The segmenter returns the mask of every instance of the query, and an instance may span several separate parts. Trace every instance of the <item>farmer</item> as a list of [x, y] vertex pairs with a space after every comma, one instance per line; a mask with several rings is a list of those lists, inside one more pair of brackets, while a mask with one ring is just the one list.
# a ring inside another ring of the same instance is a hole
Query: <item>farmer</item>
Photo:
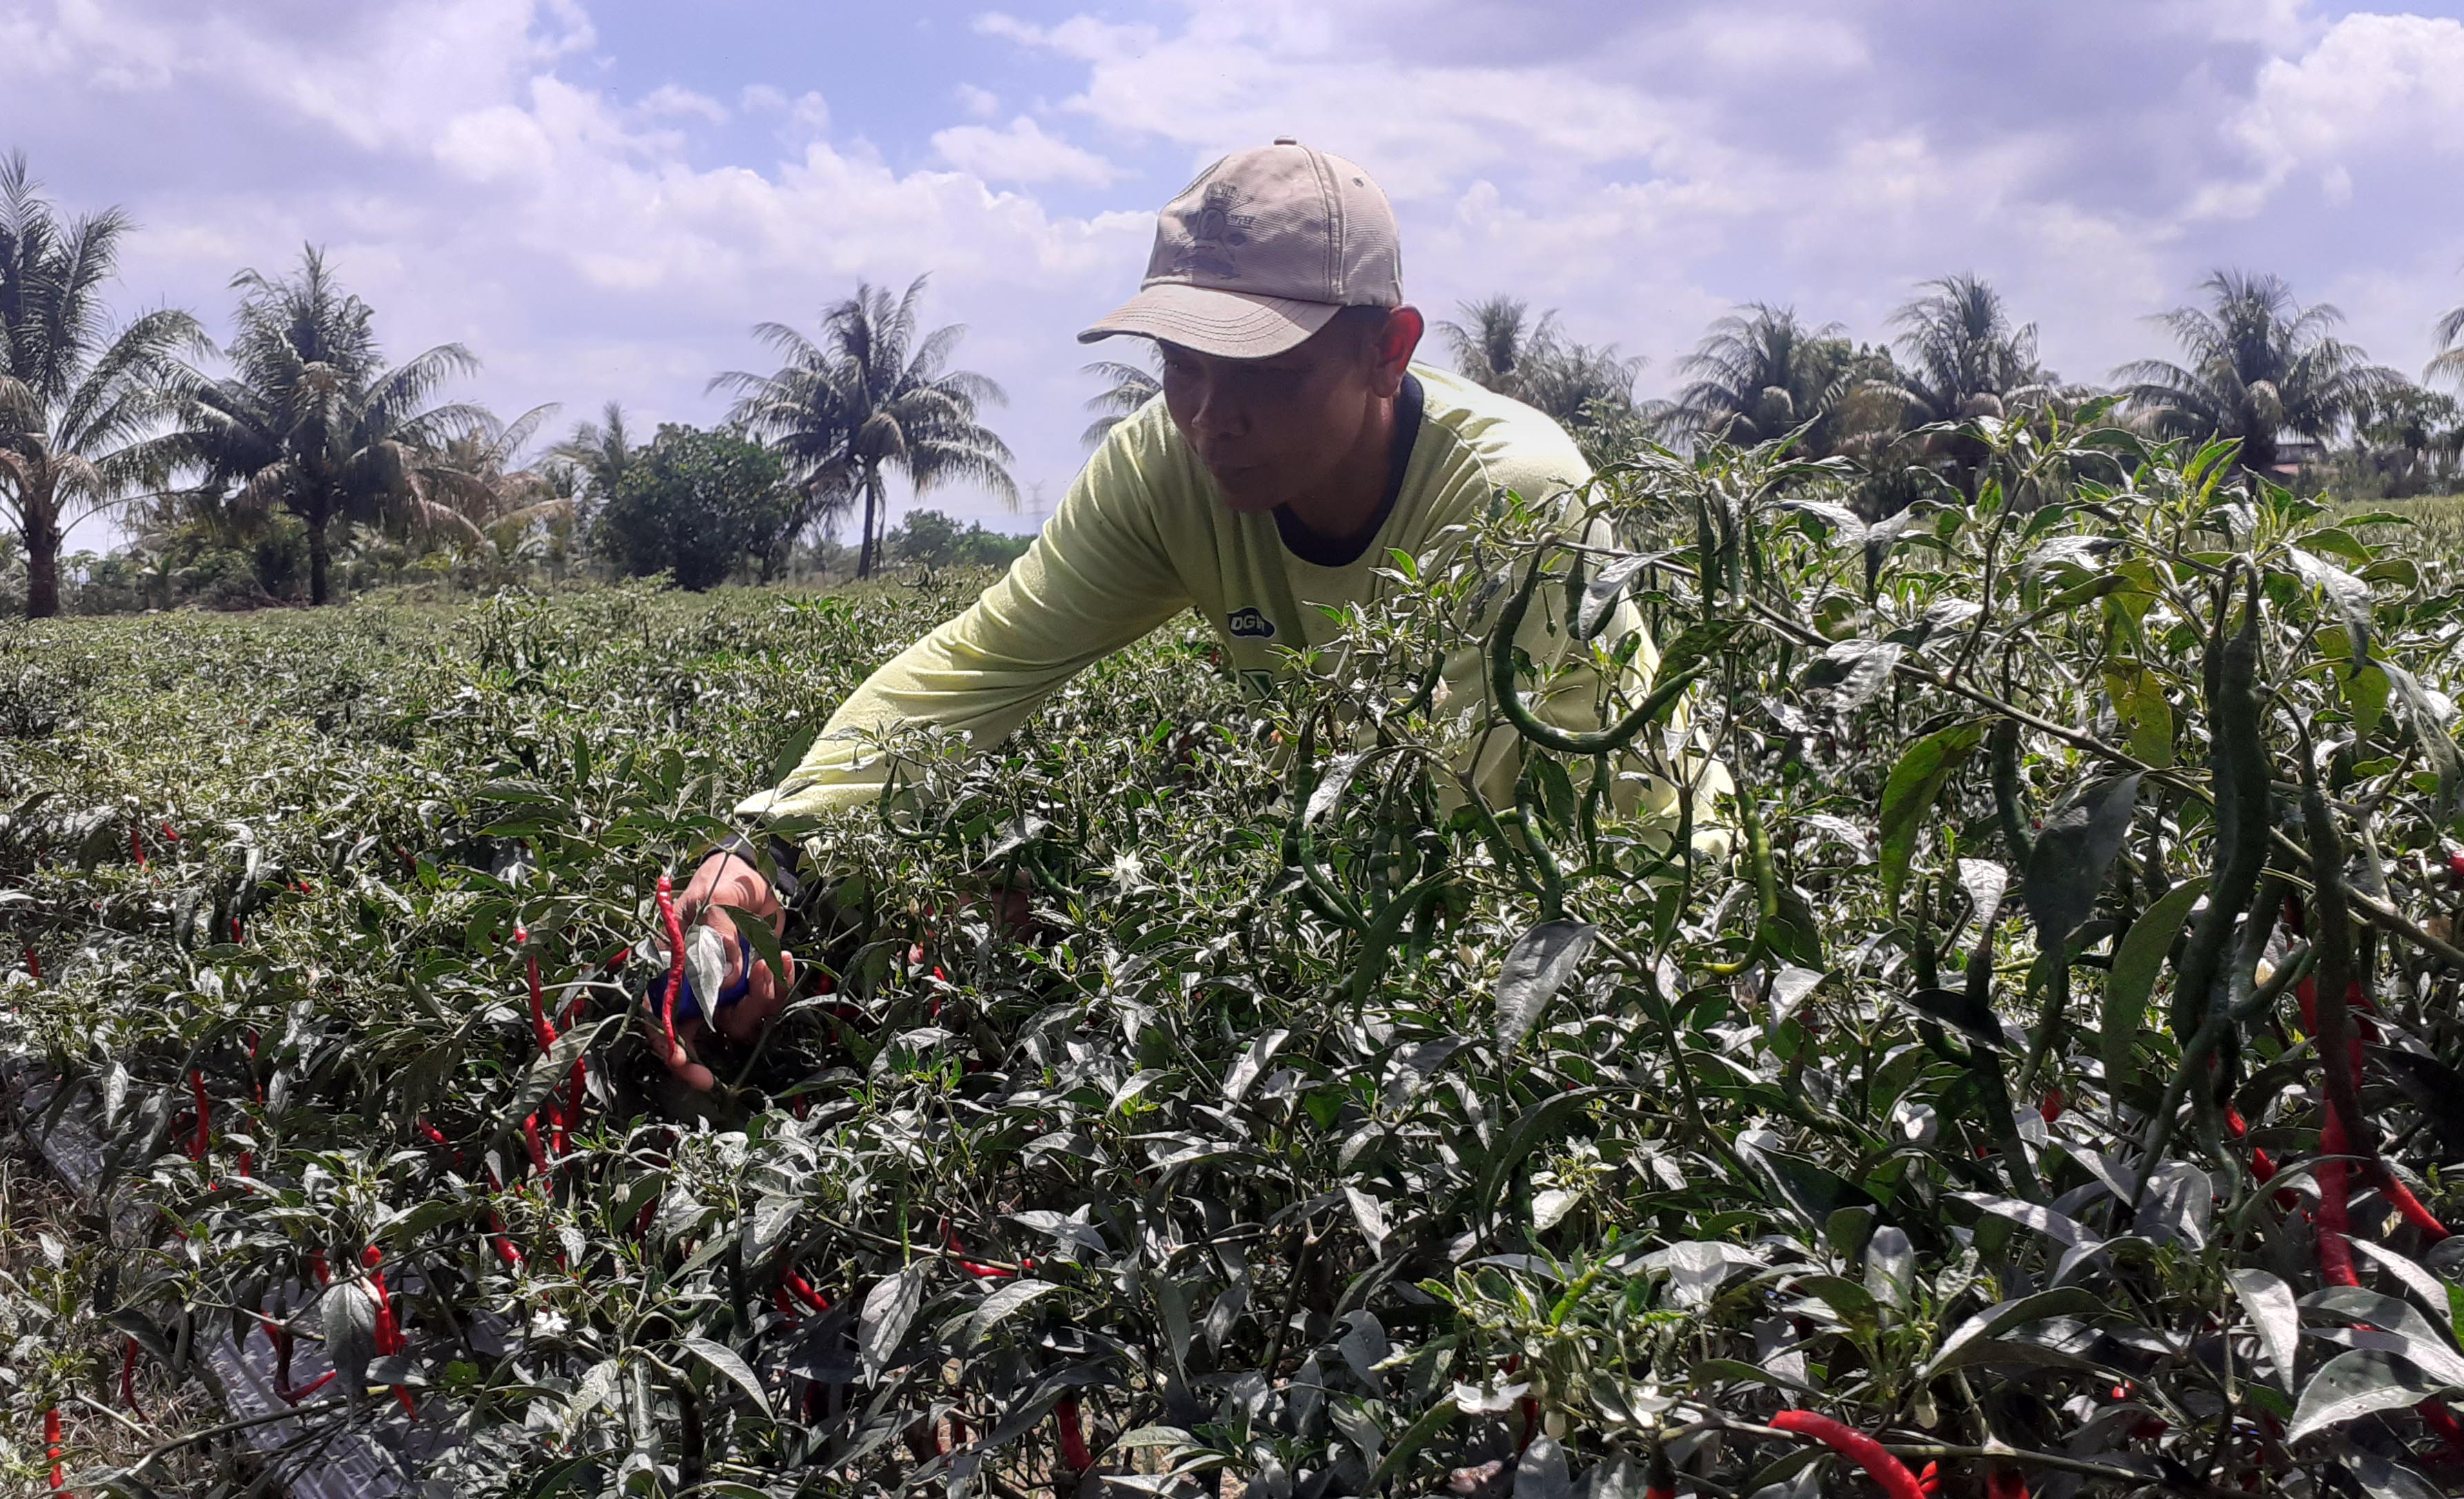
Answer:
[[[1215, 162], [1162, 209], [1142, 290], [1079, 338], [1148, 337], [1160, 351], [1162, 397], [1115, 426], [1029, 551], [974, 604], [870, 675], [840, 706], [801, 764], [777, 787], [747, 799], [736, 811], [756, 824], [875, 802], [899, 762], [863, 741], [906, 724], [954, 730], [978, 749], [999, 743], [1075, 673], [1194, 606], [1213, 626], [1228, 663], [1251, 686], [1270, 683], [1287, 650], [1326, 643], [1333, 626], [1314, 606], [1373, 601], [1390, 588], [1391, 551], [1430, 558], [1509, 490], [1530, 500], [1564, 495], [1590, 475], [1571, 436], [1543, 413], [1413, 359], [1425, 320], [1403, 298], [1397, 221], [1383, 193], [1353, 163], [1284, 139]], [[720, 905], [784, 922], [780, 901], [795, 899], [797, 849], [781, 838], [759, 848], [739, 836], [703, 857], [679, 901], [684, 921], [708, 920], [733, 954], [744, 951]], [[745, 997], [716, 1011], [720, 1031], [746, 1040], [777, 1011], [782, 997], [767, 964], [726, 969]], [[1510, 806], [1520, 750], [1511, 728], [1499, 728], [1470, 751], [1475, 782]], [[1538, 711], [1595, 726], [1604, 700], [1596, 676], [1578, 672], [1553, 681]], [[1466, 710], [1486, 699], [1477, 650], [1466, 650], [1445, 669], [1444, 698]], [[692, 1054], [699, 1021], [682, 1028], [669, 1066], [692, 1087], [709, 1089], [713, 1076]], [[1568, 632], [1547, 629], [1535, 609], [1524, 640], [1537, 661], [1563, 654]], [[1646, 638], [1633, 667], [1646, 677], [1658, 661]], [[1674, 805], [1674, 788], [1652, 784], [1654, 803]], [[1613, 630], [1639, 630], [1629, 605]]]

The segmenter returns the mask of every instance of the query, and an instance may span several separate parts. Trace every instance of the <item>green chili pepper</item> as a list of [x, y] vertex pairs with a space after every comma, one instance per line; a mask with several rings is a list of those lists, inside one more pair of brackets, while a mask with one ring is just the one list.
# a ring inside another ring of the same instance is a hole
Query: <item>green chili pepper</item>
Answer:
[[1492, 693], [1507, 719], [1524, 738], [1551, 750], [1569, 755], [1593, 755], [1626, 748], [1648, 726], [1665, 716], [1683, 692], [1701, 674], [1702, 668], [1690, 669], [1658, 684], [1635, 710], [1614, 724], [1594, 732], [1568, 732], [1539, 719], [1523, 700], [1515, 678], [1515, 640], [1541, 579], [1550, 543], [1544, 543], [1533, 557], [1529, 574], [1508, 600], [1493, 630], [1488, 653]]
[[[2215, 591], [2215, 620], [2204, 663], [2210, 708], [2211, 758], [2216, 849], [2206, 909], [2195, 925], [2177, 970], [2170, 1018], [2176, 1036], [2191, 1035], [2211, 1006], [2214, 982], [2234, 926], [2255, 890], [2266, 858], [2272, 816], [2269, 767], [2259, 717], [2256, 683], [2260, 663], [2259, 575], [2234, 561]], [[2225, 638], [2234, 572], [2242, 571], [2246, 596], [2238, 629]]]

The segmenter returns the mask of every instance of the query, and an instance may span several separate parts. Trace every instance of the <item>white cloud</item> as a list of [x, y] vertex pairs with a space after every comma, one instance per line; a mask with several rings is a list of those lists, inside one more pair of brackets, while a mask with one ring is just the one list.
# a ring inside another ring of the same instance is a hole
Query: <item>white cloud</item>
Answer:
[[978, 125], [954, 126], [935, 132], [931, 139], [936, 154], [947, 164], [990, 182], [1038, 183], [1063, 182], [1099, 187], [1110, 185], [1120, 173], [1109, 163], [1092, 153], [1045, 133], [1031, 117], [1019, 116], [1004, 130]]
[[[2464, 22], [2417, 15], [2356, 13], [2336, 22], [2303, 55], [2270, 59], [2259, 71], [2253, 96], [2231, 125], [2256, 166], [2253, 176], [2211, 186], [2198, 204], [2201, 214], [2239, 218], [2255, 212], [2296, 174], [2313, 170], [2331, 201], [2352, 191], [2351, 168], [2390, 153], [2447, 157], [2464, 153]], [[2452, 165], [2439, 177], [2452, 182]]]
[[791, 133], [802, 136], [818, 136], [827, 133], [830, 121], [830, 110], [823, 95], [814, 91], [806, 91], [792, 99], [777, 88], [762, 84], [751, 84], [742, 89], [739, 96], [740, 106], [748, 112], [777, 117], [783, 121]]
[[[763, 357], [744, 330], [760, 318], [810, 324], [859, 278], [893, 285], [934, 272], [927, 319], [972, 325], [959, 359], [1009, 386], [1016, 403], [997, 423], [1021, 454], [1020, 480], [1057, 492], [1081, 457], [1077, 327], [1134, 284], [1158, 205], [1200, 160], [1287, 132], [1360, 161], [1394, 196], [1404, 224], [1407, 290], [1437, 318], [1462, 298], [1507, 290], [1561, 309], [1572, 335], [1653, 358], [1645, 386], [1665, 389], [1705, 323], [1739, 299], [1772, 299], [1873, 339], [1916, 279], [1969, 268], [1993, 278], [2066, 376], [2091, 379], [2160, 343], [2143, 316], [2183, 299], [2209, 266], [2265, 260], [2308, 297], [2342, 300], [2373, 356], [2418, 368], [2434, 312], [2464, 298], [2464, 210], [2438, 192], [2464, 143], [2464, 26], [2412, 15], [2320, 16], [2308, 0], [2081, 0], [2058, 17], [1957, 0], [1843, 6], [1812, 0], [1529, 7], [1499, 0], [1270, 0], [1156, 8], [1154, 24], [983, 15], [976, 30], [1028, 53], [994, 92], [949, 77], [834, 83], [831, 100], [752, 81], [648, 89], [669, 58], [605, 59], [574, 0], [259, 0], [246, 8], [166, 0], [0, 0], [0, 87], [42, 172], [136, 210], [123, 278], [140, 301], [167, 297], [220, 320], [232, 268], [288, 266], [304, 239], [328, 245], [346, 282], [376, 304], [389, 348], [463, 339], [489, 362], [476, 394], [506, 411], [556, 397], [580, 413], [615, 395], [644, 419], [712, 420], [709, 373]], [[944, 115], [910, 125], [916, 99]]]
[[642, 99], [639, 108], [648, 117], [695, 117], [715, 124], [724, 124], [730, 118], [729, 110], [715, 99], [695, 91], [672, 84], [663, 84]]

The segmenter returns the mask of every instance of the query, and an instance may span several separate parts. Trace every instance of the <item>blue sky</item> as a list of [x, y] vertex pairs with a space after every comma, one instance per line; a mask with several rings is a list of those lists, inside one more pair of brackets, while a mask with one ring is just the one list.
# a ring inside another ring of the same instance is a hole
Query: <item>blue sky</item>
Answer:
[[[992, 422], [1017, 451], [1021, 486], [1048, 509], [1080, 464], [1088, 352], [1071, 334], [1135, 287], [1156, 206], [1213, 155], [1288, 132], [1361, 162], [1395, 198], [1404, 231], [1406, 295], [1441, 319], [1463, 299], [1504, 289], [1557, 309], [1572, 334], [1649, 357], [1643, 388], [1665, 391], [1706, 322], [1744, 299], [1772, 300], [1875, 340], [1917, 279], [1969, 269], [1994, 279], [2064, 376], [2090, 380], [2164, 345], [2146, 320], [2219, 264], [2274, 271], [2347, 314], [2346, 333], [2380, 361], [2416, 371], [2432, 352], [2431, 323], [2464, 296], [2464, 24], [2455, 4], [2373, 11], [2288, 0], [2078, 0], [2060, 7], [1952, 0], [1512, 4], [1477, 0], [1261, 0], [979, 5], [598, 0], [0, 0], [0, 149], [18, 147], [66, 206], [125, 205], [138, 220], [117, 296], [128, 311], [168, 301], [226, 326], [234, 270], [282, 268], [314, 240], [375, 306], [390, 352], [459, 339], [486, 366], [465, 390], [507, 414], [557, 401], [560, 428], [619, 399], [638, 421], [716, 419], [711, 374], [761, 364], [748, 326], [768, 318], [806, 327], [857, 282], [934, 274], [926, 319], [969, 324], [960, 358], [1009, 389]], [[924, 501], [995, 525], [1026, 526], [982, 495], [952, 490]]]

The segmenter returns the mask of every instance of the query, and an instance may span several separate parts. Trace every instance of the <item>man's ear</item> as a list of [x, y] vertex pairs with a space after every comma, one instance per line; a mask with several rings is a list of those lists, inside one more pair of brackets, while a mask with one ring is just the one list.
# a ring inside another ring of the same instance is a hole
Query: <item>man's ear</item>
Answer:
[[1417, 308], [1405, 305], [1392, 309], [1375, 336], [1372, 379], [1376, 394], [1390, 399], [1399, 392], [1409, 364], [1425, 330], [1424, 320]]

